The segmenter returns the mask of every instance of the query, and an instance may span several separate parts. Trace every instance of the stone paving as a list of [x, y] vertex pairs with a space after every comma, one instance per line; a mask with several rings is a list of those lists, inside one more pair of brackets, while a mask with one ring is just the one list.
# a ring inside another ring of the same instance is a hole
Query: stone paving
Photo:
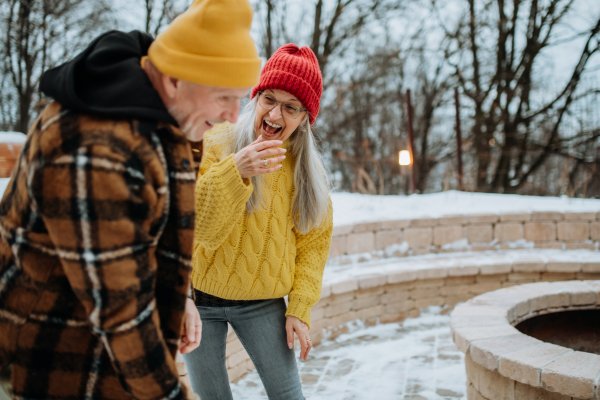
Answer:
[[[308, 361], [298, 363], [305, 397], [309, 400], [366, 400], [370, 399], [383, 400], [401, 399], [406, 400], [466, 400], [466, 375], [464, 367], [464, 356], [452, 342], [449, 325], [449, 317], [445, 309], [441, 314], [439, 308], [432, 307], [420, 317], [407, 320], [400, 324], [389, 324], [372, 327], [361, 327], [351, 322], [350, 333], [342, 335], [333, 341], [325, 341], [311, 352]], [[267, 399], [258, 374], [254, 371], [232, 387], [235, 399]]]

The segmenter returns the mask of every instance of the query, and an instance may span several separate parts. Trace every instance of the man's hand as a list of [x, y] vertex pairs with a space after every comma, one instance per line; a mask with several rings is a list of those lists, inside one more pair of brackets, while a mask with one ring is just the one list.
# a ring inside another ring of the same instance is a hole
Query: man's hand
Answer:
[[198, 347], [201, 339], [202, 325], [199, 313], [192, 299], [188, 298], [186, 301], [183, 330], [179, 347], [179, 351], [183, 354], [189, 353]]
[[298, 318], [290, 315], [288, 315], [286, 319], [286, 329], [288, 345], [291, 350], [293, 348], [294, 338], [294, 332], [297, 335], [301, 346], [300, 359], [306, 361], [308, 354], [313, 347], [310, 338], [308, 326]]

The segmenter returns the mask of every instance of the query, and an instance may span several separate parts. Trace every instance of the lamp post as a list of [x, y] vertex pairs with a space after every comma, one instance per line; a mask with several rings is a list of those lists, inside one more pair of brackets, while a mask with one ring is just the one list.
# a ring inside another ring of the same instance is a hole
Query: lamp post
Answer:
[[416, 193], [416, 184], [417, 180], [416, 176], [415, 159], [414, 143], [413, 124], [413, 110], [411, 100], [411, 91], [407, 89], [406, 93], [407, 121], [408, 145], [408, 151], [410, 155], [410, 173], [409, 194]]
[[458, 178], [458, 182], [459, 190], [462, 191], [464, 190], [463, 183], [463, 177], [462, 154], [462, 140], [461, 136], [460, 113], [460, 108], [459, 95], [458, 88], [455, 88], [454, 95], [455, 100], [456, 116], [456, 129], [457, 151], [457, 162]]

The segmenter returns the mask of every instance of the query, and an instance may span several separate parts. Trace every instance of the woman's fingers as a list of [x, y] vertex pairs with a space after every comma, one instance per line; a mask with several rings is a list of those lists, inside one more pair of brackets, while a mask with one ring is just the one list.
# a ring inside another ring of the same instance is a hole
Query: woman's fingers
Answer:
[[257, 161], [260, 168], [263, 168], [275, 165], [276, 164], [283, 162], [285, 160], [286, 156], [278, 156], [280, 157], [276, 157], [265, 159], [261, 159]]
[[300, 359], [306, 361], [309, 352], [312, 347], [312, 342], [311, 344], [308, 328], [305, 324], [299, 320], [294, 321], [294, 328], [299, 340], [301, 346]]
[[301, 346], [300, 359], [306, 361], [307, 359], [308, 354], [312, 348], [312, 344], [308, 332], [302, 329], [299, 329], [295, 331], [298, 337]]
[[293, 325], [289, 319], [286, 322], [286, 327], [287, 341], [289, 349], [293, 349], [294, 339], [294, 329]]
[[202, 323], [200, 317], [196, 322], [195, 340], [193, 341], [199, 345], [201, 340], [202, 334]]
[[257, 157], [264, 158], [268, 157], [277, 156], [284, 154], [288, 151], [287, 150], [282, 148], [270, 148], [257, 152], [256, 155]]
[[281, 145], [282, 141], [275, 140], [263, 141], [260, 136], [256, 141], [242, 149], [233, 157], [241, 177], [245, 179], [250, 177], [273, 172], [281, 168], [280, 166], [269, 168], [264, 168], [269, 165], [276, 164], [282, 161], [285, 157], [279, 157], [275, 160], [265, 162], [265, 158], [276, 156], [280, 156], [287, 151], [284, 149], [274, 147]]
[[293, 316], [286, 316], [286, 326], [287, 340], [289, 348], [292, 349], [293, 345], [294, 336], [294, 332], [297, 336], [301, 346], [300, 359], [306, 361], [309, 353], [313, 346], [310, 337], [308, 326], [298, 318]]
[[280, 163], [284, 161], [286, 157], [284, 156], [277, 157], [265, 159], [258, 159], [254, 161], [250, 172], [250, 176], [254, 176], [271, 173], [276, 171], [282, 168], [282, 165]]
[[278, 140], [271, 140], [263, 141], [261, 140], [260, 142], [256, 142], [256, 141], [246, 147], [247, 148], [252, 148], [252, 150], [259, 152], [272, 147], [280, 146], [283, 142]]
[[308, 348], [308, 343], [306, 340], [306, 338], [301, 338], [299, 337], [300, 344], [301, 346], [300, 359], [306, 361], [306, 359]]
[[282, 166], [281, 164], [277, 164], [269, 168], [261, 167], [263, 168], [258, 168], [258, 170], [252, 175], [255, 176], [271, 173], [276, 171], [282, 168]]

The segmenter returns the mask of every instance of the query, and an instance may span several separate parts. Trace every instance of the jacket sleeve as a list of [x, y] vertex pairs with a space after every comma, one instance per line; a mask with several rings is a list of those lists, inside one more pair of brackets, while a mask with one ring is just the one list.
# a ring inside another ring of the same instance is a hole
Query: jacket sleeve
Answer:
[[157, 270], [157, 261], [155, 255], [156, 226], [162, 214], [158, 193], [166, 193], [147, 179], [143, 170], [137, 168], [143, 164], [133, 157], [114, 152], [105, 146], [91, 145], [80, 147], [76, 152], [58, 157], [36, 170], [31, 181], [31, 187], [37, 208], [73, 291], [85, 308], [90, 328], [99, 340], [94, 356], [99, 363], [101, 351], [106, 350], [123, 387], [134, 399], [186, 399], [188, 394], [179, 382], [175, 361], [162, 335], [154, 290]]
[[246, 207], [246, 203], [252, 193], [253, 188], [249, 179], [242, 179], [233, 158], [233, 154], [227, 156], [220, 160], [218, 154], [218, 149], [211, 145], [209, 141], [204, 144], [204, 153], [197, 182], [195, 195], [196, 221], [195, 225], [194, 242], [212, 250], [218, 248], [227, 238], [238, 221], [243, 218]]
[[287, 309], [286, 316], [291, 315], [300, 319], [310, 327], [310, 309], [319, 301], [321, 292], [324, 269], [329, 253], [331, 243], [333, 226], [333, 214], [332, 205], [330, 200], [328, 214], [322, 223], [317, 227], [306, 234], [302, 234], [296, 231], [296, 253], [294, 282], [291, 291], [288, 296], [289, 303]]

